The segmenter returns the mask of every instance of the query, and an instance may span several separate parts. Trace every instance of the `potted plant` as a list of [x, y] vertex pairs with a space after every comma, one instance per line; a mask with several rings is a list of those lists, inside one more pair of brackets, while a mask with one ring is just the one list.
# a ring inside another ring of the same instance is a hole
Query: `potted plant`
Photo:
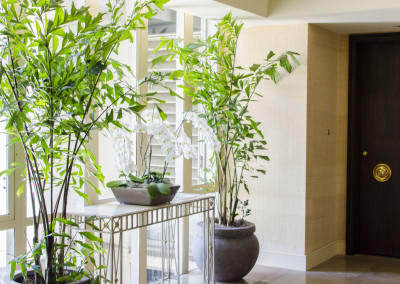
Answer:
[[[175, 130], [172, 126], [166, 119], [165, 113], [159, 107], [152, 109], [147, 109], [141, 113], [142, 123], [134, 123], [130, 127], [126, 126], [123, 128], [114, 127], [111, 131], [111, 135], [115, 152], [115, 164], [124, 179], [115, 181], [108, 182], [107, 186], [111, 188], [117, 200], [122, 203], [141, 205], [156, 205], [171, 201], [179, 189], [180, 185], [172, 185], [169, 179], [165, 177], [167, 174], [168, 165], [179, 157], [183, 156], [186, 160], [197, 156], [197, 150], [191, 143], [191, 139], [187, 136], [182, 127], [185, 121], [196, 121], [198, 127], [213, 136], [212, 130], [208, 127], [205, 121], [199, 123], [200, 119], [196, 115], [192, 113], [186, 115], [184, 120]], [[161, 151], [165, 158], [162, 172], [152, 170], [152, 159], [154, 143], [161, 145]], [[136, 140], [139, 141], [138, 150], [140, 157], [137, 164], [134, 160], [136, 149]]]
[[[255, 224], [242, 220], [249, 215], [248, 200], [241, 201], [239, 197], [242, 190], [251, 193], [245, 178], [249, 176], [256, 178], [265, 171], [258, 161], [270, 161], [265, 152], [267, 143], [259, 128], [260, 122], [254, 121], [249, 111], [250, 104], [256, 103], [261, 94], [257, 93], [257, 86], [264, 80], [278, 81], [280, 75], [278, 71], [280, 67], [290, 73], [292, 69], [291, 61], [297, 64], [296, 53], [288, 51], [277, 57], [274, 52], [270, 51], [264, 62], [252, 65], [248, 70], [235, 65], [238, 38], [243, 25], [232, 18], [230, 12], [217, 25], [217, 32], [206, 39], [182, 47], [172, 41], [167, 39], [161, 42], [159, 47], [165, 46], [169, 53], [153, 60], [154, 64], [177, 58], [184, 67], [182, 71], [175, 71], [171, 77], [181, 76], [190, 87], [184, 87], [185, 94], [191, 97], [194, 104], [198, 104], [202, 110], [200, 116], [206, 119], [207, 123], [215, 132], [222, 147], [214, 150], [213, 163], [215, 167], [215, 176], [209, 181], [214, 184], [213, 190], [219, 198], [217, 223], [215, 233], [215, 281], [236, 281], [246, 275], [253, 267], [257, 259], [259, 251], [258, 241], [254, 234], [255, 230]], [[203, 257], [203, 232], [194, 239], [192, 250], [198, 266], [202, 269]], [[242, 219], [238, 219], [240, 211], [242, 215]]]
[[[64, 6], [63, 0], [2, 0], [0, 15], [0, 84], [1, 118], [7, 121], [6, 130], [10, 137], [10, 142], [21, 145], [24, 155], [24, 163], [14, 163], [11, 168], [2, 173], [11, 174], [17, 168], [21, 169], [24, 181], [17, 191], [19, 196], [26, 188], [32, 200], [34, 236], [30, 251], [11, 261], [11, 279], [14, 279], [15, 268], [20, 265], [23, 280], [32, 275], [33, 283], [82, 283], [83, 276], [91, 276], [90, 272], [85, 270], [86, 263], [91, 262], [97, 267], [92, 253], [101, 251], [101, 239], [91, 232], [78, 228], [76, 223], [66, 219], [69, 193], [73, 191], [88, 201], [88, 195], [81, 190], [87, 181], [98, 194], [100, 190], [89, 181], [84, 173], [89, 171], [103, 183], [104, 177], [88, 147], [92, 131], [98, 131], [113, 126], [120, 127], [119, 119], [126, 113], [137, 113], [144, 108], [144, 98], [136, 92], [136, 88], [124, 82], [124, 78], [131, 73], [130, 67], [111, 58], [111, 54], [118, 51], [119, 44], [127, 39], [133, 41], [132, 31], [144, 28], [143, 18], [150, 18], [156, 14], [154, 7], [162, 8], [166, 0], [148, 0], [137, 2], [131, 13], [122, 21], [124, 1], [111, 1], [107, 3], [108, 13], [91, 15], [87, 7]], [[67, 225], [78, 229], [77, 237], [68, 235], [66, 229]], [[155, 82], [158, 77], [151, 75], [138, 83]], [[99, 278], [84, 280], [94, 283], [98, 283]]]

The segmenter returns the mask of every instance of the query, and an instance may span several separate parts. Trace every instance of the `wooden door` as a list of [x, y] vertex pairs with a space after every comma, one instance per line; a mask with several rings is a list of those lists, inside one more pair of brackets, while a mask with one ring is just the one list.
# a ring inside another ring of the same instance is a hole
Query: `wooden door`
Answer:
[[359, 253], [400, 257], [400, 34], [390, 34], [350, 36], [350, 82], [349, 137], [348, 208], [347, 247], [350, 254]]

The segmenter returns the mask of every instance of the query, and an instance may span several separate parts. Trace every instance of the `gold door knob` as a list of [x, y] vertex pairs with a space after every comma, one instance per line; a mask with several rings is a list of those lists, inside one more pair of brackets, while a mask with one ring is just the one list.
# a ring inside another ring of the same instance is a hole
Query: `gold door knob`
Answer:
[[373, 175], [376, 180], [380, 182], [385, 182], [390, 179], [391, 175], [392, 174], [391, 169], [388, 165], [384, 164], [379, 164], [375, 166], [373, 170]]
[[367, 156], [368, 155], [367, 151], [365, 151], [361, 154], [363, 154], [363, 156]]

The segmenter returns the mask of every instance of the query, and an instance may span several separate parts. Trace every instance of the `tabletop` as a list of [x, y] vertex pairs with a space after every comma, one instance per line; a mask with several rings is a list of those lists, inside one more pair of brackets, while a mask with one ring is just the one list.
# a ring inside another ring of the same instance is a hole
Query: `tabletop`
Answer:
[[213, 195], [209, 194], [198, 194], [178, 193], [175, 197], [171, 202], [160, 205], [154, 206], [146, 206], [136, 205], [122, 204], [116, 201], [94, 205], [86, 206], [82, 208], [78, 208], [67, 210], [67, 215], [74, 215], [90, 217], [91, 216], [95, 216], [99, 218], [114, 218], [156, 210], [163, 208], [173, 207], [184, 204], [203, 200], [213, 198]]

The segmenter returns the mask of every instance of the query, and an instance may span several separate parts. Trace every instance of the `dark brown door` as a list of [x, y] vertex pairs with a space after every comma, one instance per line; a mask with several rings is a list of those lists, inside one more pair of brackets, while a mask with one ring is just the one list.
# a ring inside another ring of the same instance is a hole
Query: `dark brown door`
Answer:
[[348, 233], [348, 252], [400, 257], [400, 34], [380, 34], [375, 35], [351, 36], [350, 41], [350, 113], [349, 142]]

